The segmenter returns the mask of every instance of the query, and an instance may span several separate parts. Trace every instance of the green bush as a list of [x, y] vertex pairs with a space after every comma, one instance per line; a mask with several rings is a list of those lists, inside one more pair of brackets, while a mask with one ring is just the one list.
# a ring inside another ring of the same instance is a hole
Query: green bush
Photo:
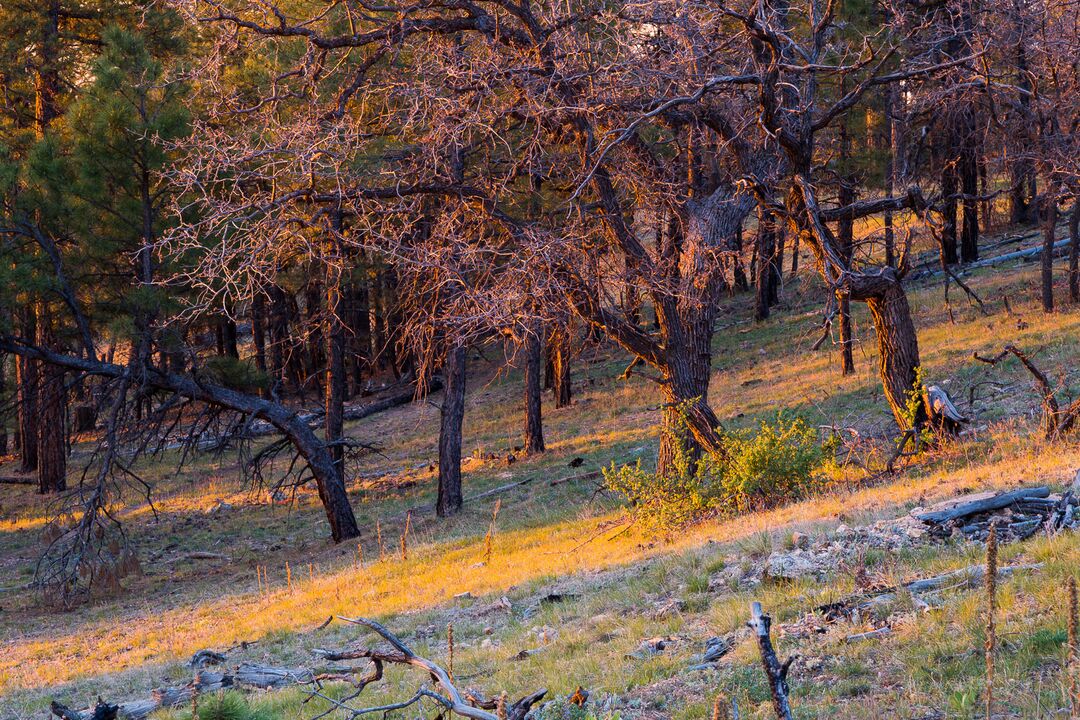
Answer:
[[687, 449], [687, 427], [684, 418], [676, 424], [676, 451], [670, 472], [660, 475], [644, 470], [639, 462], [634, 466], [612, 467], [604, 470], [605, 486], [628, 499], [636, 523], [650, 534], [668, 534], [713, 514], [759, 509], [806, 497], [822, 489], [828, 482], [827, 470], [833, 463], [834, 441], [819, 443], [815, 430], [802, 419], [779, 414], [774, 422], [762, 422], [756, 431], [745, 430], [724, 435], [724, 452], [708, 453], [696, 460]]
[[774, 423], [762, 422], [756, 433], [746, 431], [728, 435], [725, 439], [727, 462], [721, 463], [710, 457], [709, 462], [718, 466], [717, 471], [723, 504], [741, 511], [774, 505], [785, 501], [801, 499], [821, 489], [827, 478], [821, 471], [831, 464], [834, 450], [830, 443], [822, 444], [818, 440], [816, 431], [799, 417], [789, 419], [780, 414]]

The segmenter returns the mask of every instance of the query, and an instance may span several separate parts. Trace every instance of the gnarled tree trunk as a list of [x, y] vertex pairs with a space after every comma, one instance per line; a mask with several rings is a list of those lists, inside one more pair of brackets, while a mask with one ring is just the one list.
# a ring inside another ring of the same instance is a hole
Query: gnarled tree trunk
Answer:
[[907, 430], [913, 420], [919, 426], [924, 420], [923, 412], [917, 409], [915, 418], [910, 417], [908, 401], [915, 388], [920, 361], [917, 336], [908, 301], [900, 279], [892, 268], [881, 268], [876, 275], [865, 274], [851, 279], [850, 298], [867, 303], [878, 341], [879, 371], [887, 401], [899, 427]]

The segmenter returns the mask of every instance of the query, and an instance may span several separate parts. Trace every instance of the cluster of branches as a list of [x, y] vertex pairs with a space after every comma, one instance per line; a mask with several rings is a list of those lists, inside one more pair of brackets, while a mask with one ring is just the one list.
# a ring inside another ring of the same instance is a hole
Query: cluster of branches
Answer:
[[[106, 477], [134, 476], [127, 458], [164, 446], [183, 423], [189, 438], [247, 436], [257, 419], [282, 432], [318, 488], [335, 541], [360, 533], [344, 490], [344, 402], [380, 369], [423, 387], [442, 375], [438, 511], [451, 514], [462, 504], [460, 461], [467, 349], [501, 339], [520, 352], [526, 372], [525, 452], [543, 451], [539, 393], [544, 341], [560, 405], [569, 402], [568, 364], [575, 326], [622, 346], [656, 382], [664, 399], [658, 472], [668, 472], [680, 440], [674, 424], [689, 421], [692, 451], [723, 452], [723, 429], [708, 400], [712, 342], [729, 292], [756, 285], [755, 318], [764, 319], [779, 299], [787, 247], [793, 267], [808, 248], [824, 287], [828, 331], [836, 318], [844, 373], [854, 370], [851, 302], [866, 303], [877, 343], [881, 384], [896, 424], [907, 433], [925, 422], [926, 408], [909, 408], [920, 362], [918, 339], [903, 281], [913, 267], [917, 233], [935, 239], [946, 278], [970, 293], [952, 266], [974, 260], [1002, 177], [1015, 222], [1044, 221], [1043, 303], [1053, 307], [1053, 255], [1058, 207], [1079, 195], [1078, 8], [1071, 0], [1004, 4], [961, 1], [843, 3], [828, 0], [408, 1], [403, 4], [246, 0], [178, 0], [131, 9], [51, 0], [47, 7], [3, 10], [0, 19], [23, 35], [0, 59], [4, 73], [29, 52], [32, 83], [14, 83], [2, 138], [15, 149], [1, 176], [3, 251], [15, 272], [4, 276], [5, 299], [23, 308], [4, 313], [0, 350], [16, 356], [21, 454], [40, 474], [42, 491], [63, 491], [66, 399], [92, 376], [105, 435], [79, 491], [84, 520], [68, 542], [86, 546], [109, 511]], [[321, 438], [289, 401], [313, 389], [325, 405]], [[112, 241], [103, 247], [76, 231], [73, 215]], [[237, 338], [249, 320], [253, 357], [241, 361]], [[1072, 240], [1073, 296], [1080, 295], [1079, 239]], [[878, 219], [883, 229], [856, 239], [854, 225]], [[744, 265], [744, 232], [754, 232], [750, 273]], [[216, 335], [217, 358], [208, 363], [205, 332]], [[261, 462], [285, 447], [280, 441], [251, 457]]]

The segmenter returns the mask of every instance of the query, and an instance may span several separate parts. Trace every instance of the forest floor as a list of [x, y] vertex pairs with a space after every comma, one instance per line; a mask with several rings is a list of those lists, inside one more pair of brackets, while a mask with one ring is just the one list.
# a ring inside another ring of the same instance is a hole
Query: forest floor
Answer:
[[[857, 560], [789, 583], [745, 582], [774, 550], [790, 548], [794, 531], [824, 543], [848, 527], [867, 525], [961, 493], [1039, 483], [1067, 487], [1080, 467], [1077, 441], [1048, 446], [1036, 437], [1037, 398], [1017, 362], [989, 367], [971, 359], [1013, 343], [1030, 352], [1068, 398], [1080, 395], [1080, 309], [1066, 305], [1048, 317], [1038, 307], [1038, 264], [1022, 261], [974, 271], [965, 279], [985, 301], [985, 315], [953, 286], [951, 312], [943, 303], [941, 277], [916, 278], [909, 285], [926, 379], [946, 387], [973, 422], [962, 440], [915, 458], [896, 475], [883, 476], [852, 466], [829, 493], [777, 509], [709, 520], [667, 539], [642, 536], [593, 472], [614, 463], [653, 460], [661, 400], [656, 385], [641, 377], [618, 380], [628, 358], [609, 348], [590, 349], [574, 364], [574, 404], [559, 411], [544, 403], [547, 453], [506, 463], [521, 439], [522, 385], [519, 371], [498, 372], [504, 358], [472, 352], [465, 426], [465, 511], [446, 521], [432, 514], [438, 414], [432, 402], [403, 406], [349, 425], [348, 434], [380, 447], [350, 468], [349, 490], [364, 534], [360, 543], [333, 545], [313, 490], [278, 499], [244, 482], [235, 456], [202, 457], [177, 472], [175, 456], [145, 463], [140, 471], [156, 485], [153, 507], [132, 493], [115, 507], [140, 557], [143, 573], [123, 579], [123, 590], [67, 612], [47, 607], [27, 588], [42, 546], [49, 508], [25, 485], [0, 488], [0, 719], [47, 718], [50, 697], [83, 708], [99, 696], [114, 701], [145, 697], [151, 689], [188, 680], [187, 660], [199, 649], [229, 650], [228, 661], [310, 666], [314, 647], [346, 647], [359, 633], [337, 622], [317, 630], [330, 615], [373, 616], [435, 661], [447, 661], [446, 625], [455, 628], [454, 668], [463, 685], [519, 696], [545, 686], [553, 699], [587, 687], [596, 718], [707, 718], [717, 691], [735, 698], [745, 718], [769, 718], [768, 691], [751, 638], [740, 632], [756, 599], [773, 615], [780, 655], [798, 654], [790, 675], [797, 718], [957, 718], [978, 716], [984, 684], [982, 599], [978, 590], [953, 588], [928, 612], [901, 597], [889, 611], [890, 635], [849, 643], [846, 637], [874, 626], [871, 618], [805, 631], [811, 609], [849, 594], [868, 577], [885, 584], [981, 563], [981, 544], [917, 542], [901, 549], [858, 548]], [[751, 427], [783, 410], [797, 412], [814, 425], [842, 428], [865, 464], [880, 463], [892, 429], [878, 380], [873, 333], [863, 307], [855, 307], [857, 375], [841, 378], [835, 346], [810, 347], [820, 332], [822, 289], [804, 276], [788, 282], [774, 320], [751, 324], [745, 296], [730, 300], [716, 334], [711, 401], [727, 428]], [[1080, 561], [1080, 535], [1067, 532], [1004, 546], [1002, 563], [1042, 563], [1041, 569], [1002, 581], [996, 692], [1000, 717], [1065, 717], [1065, 581]], [[319, 710], [295, 689], [269, 693], [254, 700], [269, 718], [309, 718]], [[411, 696], [418, 676], [393, 670], [373, 699]], [[731, 637], [734, 649], [709, 668], [691, 670], [713, 636]], [[501, 503], [489, 561], [484, 563], [484, 539], [496, 499]], [[468, 497], [529, 478], [527, 483], [469, 502]], [[407, 558], [399, 547], [407, 516]]]

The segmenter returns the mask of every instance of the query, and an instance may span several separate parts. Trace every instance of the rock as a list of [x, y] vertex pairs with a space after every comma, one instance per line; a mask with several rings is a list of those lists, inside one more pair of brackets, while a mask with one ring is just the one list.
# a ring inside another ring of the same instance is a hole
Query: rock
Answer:
[[792, 534], [791, 538], [792, 546], [799, 549], [806, 549], [810, 547], [811, 539], [809, 535], [797, 531]]
[[453, 596], [453, 599], [458, 600], [471, 600], [475, 598], [472, 593], [468, 591], [464, 591], [466, 592], [459, 593]]
[[766, 561], [764, 575], [770, 578], [785, 580], [793, 580], [818, 573], [821, 569], [812, 557], [797, 550], [789, 553], [775, 552], [770, 555]]
[[473, 613], [474, 616], [479, 617], [500, 612], [511, 612], [512, 608], [512, 603], [507, 597], [503, 596], [497, 601], [477, 609]]
[[705, 642], [705, 650], [701, 660], [702, 663], [714, 663], [732, 650], [735, 643], [733, 634], [723, 636], [716, 636], [708, 638]]
[[678, 614], [685, 610], [685, 602], [677, 598], [673, 598], [656, 604], [651, 617], [656, 620], [664, 619]]
[[1074, 495], [1080, 496], [1080, 468], [1076, 472], [1075, 476], [1070, 488]]
[[638, 650], [625, 656], [629, 659], [633, 659], [644, 660], [656, 655], [662, 653], [674, 644], [674, 638], [670, 637], [655, 637], [644, 641], [640, 644]]

